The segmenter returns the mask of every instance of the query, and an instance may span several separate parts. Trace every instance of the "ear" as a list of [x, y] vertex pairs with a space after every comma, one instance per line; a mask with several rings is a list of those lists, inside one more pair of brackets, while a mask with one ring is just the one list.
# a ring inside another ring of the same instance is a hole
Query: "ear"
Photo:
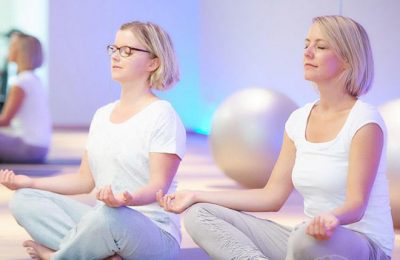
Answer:
[[151, 72], [155, 71], [160, 65], [160, 61], [158, 57], [154, 57], [156, 58], [151, 59], [148, 66], [148, 70]]

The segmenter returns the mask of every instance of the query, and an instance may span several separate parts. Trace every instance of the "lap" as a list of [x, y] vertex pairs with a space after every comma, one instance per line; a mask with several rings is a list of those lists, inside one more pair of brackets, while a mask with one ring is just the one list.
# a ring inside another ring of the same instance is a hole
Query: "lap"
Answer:
[[[36, 189], [19, 189], [9, 203], [14, 215], [24, 227], [34, 234], [33, 238], [48, 247], [55, 249], [61, 248], [57, 254], [61, 258], [67, 256], [71, 259], [76, 259], [86, 254], [88, 257], [100, 255], [109, 256], [115, 252], [127, 259], [135, 258], [139, 256], [144, 259], [175, 259], [179, 253], [179, 243], [168, 233], [161, 229], [148, 217], [139, 211], [126, 207], [112, 208], [102, 204], [92, 207], [67, 196]], [[60, 223], [70, 223], [61, 227]], [[98, 244], [98, 247], [93, 248], [93, 243]], [[46, 237], [51, 237], [51, 241], [47, 241]], [[56, 232], [57, 236], [50, 234]], [[41, 223], [46, 223], [42, 227]]]
[[81, 217], [91, 209], [91, 206], [76, 200], [68, 196], [55, 193], [38, 189], [24, 188], [25, 189], [20, 189], [15, 192], [9, 204], [12, 211], [22, 211], [24, 212], [29, 211], [33, 214], [43, 215], [44, 212], [50, 213], [52, 212], [47, 212], [50, 208], [55, 207], [60, 208], [62, 211], [76, 222], [78, 222]]
[[[86, 250], [93, 252], [85, 252], [82, 254], [105, 255], [111, 255], [115, 252], [125, 259], [137, 258], [138, 259], [173, 259], [173, 255], [179, 254], [179, 243], [169, 234], [161, 229], [148, 217], [136, 210], [126, 207], [122, 207], [114, 208], [99, 204], [95, 207], [81, 219], [74, 229], [69, 232], [62, 242], [60, 248], [63, 250], [57, 254], [69, 254], [71, 250], [78, 252], [82, 252]], [[104, 249], [86, 249], [94, 242], [98, 244]], [[85, 249], [79, 250], [82, 246]]]
[[[242, 240], [250, 239], [265, 256], [275, 259], [284, 259], [286, 254], [286, 259], [314, 259], [322, 257], [337, 257], [347, 259], [387, 259], [386, 256], [380, 248], [364, 234], [347, 228], [340, 225], [329, 240], [318, 240], [306, 233], [307, 222], [301, 223], [292, 229], [281, 225], [272, 221], [258, 218], [243, 212], [238, 211], [212, 204], [204, 203], [200, 203], [194, 205], [187, 210], [185, 217], [185, 225], [192, 236], [197, 240], [209, 237], [212, 232], [222, 233], [239, 231], [247, 238]], [[213, 223], [218, 224], [218, 228], [212, 228]], [[229, 222], [229, 226], [224, 224]], [[220, 230], [223, 225], [224, 230]], [[215, 240], [215, 245], [219, 242]], [[218, 239], [222, 236], [216, 236]]]
[[[185, 225], [192, 236], [195, 236], [195, 240], [200, 240], [210, 236], [211, 233], [230, 234], [229, 236], [215, 235], [215, 239], [220, 240], [226, 237], [231, 237], [234, 233], [238, 240], [249, 244], [249, 240], [265, 255], [274, 259], [283, 259], [287, 248], [287, 242], [292, 229], [269, 220], [258, 218], [252, 215], [213, 204], [203, 203], [198, 203], [189, 208], [185, 216]], [[242, 234], [238, 237], [238, 231]], [[224, 221], [222, 225], [220, 221]]]
[[289, 238], [287, 260], [292, 259], [317, 259], [327, 257], [342, 259], [386, 259], [386, 256], [383, 251], [364, 234], [347, 228], [342, 226], [337, 227], [330, 239], [326, 240], [318, 240], [306, 233], [307, 222], [303, 222], [295, 227]]

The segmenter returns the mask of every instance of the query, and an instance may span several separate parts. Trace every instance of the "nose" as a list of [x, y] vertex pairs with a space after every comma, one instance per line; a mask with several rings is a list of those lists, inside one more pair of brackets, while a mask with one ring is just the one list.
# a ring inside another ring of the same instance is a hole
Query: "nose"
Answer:
[[314, 56], [314, 49], [310, 44], [309, 46], [305, 48], [304, 52], [304, 56], [309, 58], [313, 58]]
[[120, 60], [120, 55], [118, 51], [117, 51], [113, 53], [112, 54], [111, 56], [112, 60]]

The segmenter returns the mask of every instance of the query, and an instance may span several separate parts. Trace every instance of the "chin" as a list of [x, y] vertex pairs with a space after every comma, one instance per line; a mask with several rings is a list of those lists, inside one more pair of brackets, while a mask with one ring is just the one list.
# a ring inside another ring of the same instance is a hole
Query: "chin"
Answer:
[[313, 78], [309, 76], [311, 75], [308, 75], [306, 72], [304, 75], [304, 79], [308, 81], [311, 81], [312, 79]]
[[314, 82], [319, 80], [317, 79], [320, 79], [319, 75], [318, 75], [311, 73], [305, 72], [304, 75], [304, 79], [308, 81], [312, 81]]
[[122, 81], [121, 77], [120, 77], [113, 75], [111, 76], [112, 80], [113, 80], [120, 83]]
[[112, 72], [111, 75], [112, 79], [116, 80], [120, 80], [122, 78], [120, 73]]

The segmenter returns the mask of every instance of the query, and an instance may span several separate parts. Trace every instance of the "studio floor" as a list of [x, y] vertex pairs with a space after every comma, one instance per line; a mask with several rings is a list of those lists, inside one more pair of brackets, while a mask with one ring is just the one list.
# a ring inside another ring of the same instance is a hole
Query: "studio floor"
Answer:
[[[177, 175], [180, 189], [216, 190], [237, 189], [242, 188], [222, 173], [216, 166], [211, 158], [210, 151], [206, 137], [201, 135], [189, 134], [188, 141], [187, 154], [182, 162]], [[12, 168], [16, 173], [27, 174], [33, 176], [47, 176], [59, 174], [66, 174], [77, 171], [79, 167], [80, 157], [83, 153], [87, 135], [87, 131], [61, 131], [59, 130], [54, 133], [50, 152], [47, 164], [33, 165], [12, 165], [0, 164], [0, 168]], [[0, 185], [0, 260], [15, 260], [30, 259], [21, 245], [24, 240], [29, 239], [29, 235], [17, 224], [10, 214], [8, 207], [8, 200], [13, 193]], [[274, 220], [286, 225], [293, 225], [301, 221], [304, 216], [302, 212], [302, 200], [297, 193], [293, 193], [282, 210], [277, 213], [254, 213], [257, 217], [268, 218]], [[182, 247], [180, 259], [191, 260], [210, 259], [191, 239], [182, 225]], [[400, 230], [396, 230], [396, 238], [393, 259], [400, 259]], [[94, 199], [92, 194], [75, 196], [79, 200], [89, 203], [93, 203]]]

